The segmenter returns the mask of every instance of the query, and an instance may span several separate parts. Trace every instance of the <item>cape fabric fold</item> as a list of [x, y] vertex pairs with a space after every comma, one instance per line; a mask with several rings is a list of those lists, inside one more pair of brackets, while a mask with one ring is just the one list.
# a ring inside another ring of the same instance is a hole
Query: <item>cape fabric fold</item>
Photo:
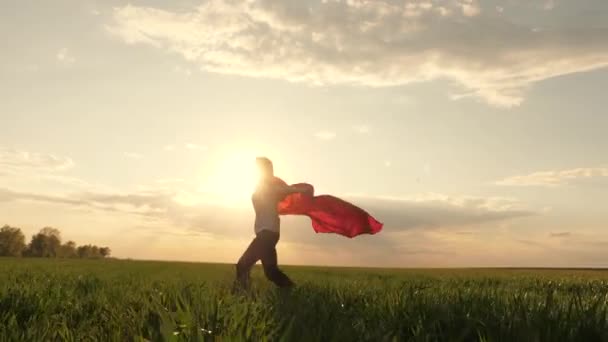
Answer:
[[[364, 210], [342, 199], [329, 195], [324, 195], [314, 196], [314, 187], [306, 183], [292, 184], [301, 187], [305, 187], [310, 190], [305, 193], [297, 193], [286, 196], [278, 205], [278, 210], [280, 215], [304, 215], [310, 217], [312, 221], [312, 226], [316, 233], [333, 233], [345, 236], [349, 238], [364, 234], [375, 234], [382, 230], [383, 224], [377, 220]], [[277, 181], [286, 183], [278, 178]]]

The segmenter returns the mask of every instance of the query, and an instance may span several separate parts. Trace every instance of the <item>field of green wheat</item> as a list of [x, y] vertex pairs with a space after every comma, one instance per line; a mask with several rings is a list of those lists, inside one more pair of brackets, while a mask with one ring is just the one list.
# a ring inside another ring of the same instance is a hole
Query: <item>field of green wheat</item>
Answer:
[[0, 259], [0, 340], [31, 341], [183, 341], [245, 340], [255, 341], [608, 341], [608, 271], [512, 270], [409, 270], [288, 267], [283, 268], [299, 285], [287, 291], [277, 289], [264, 279], [261, 270], [257, 266], [253, 273], [253, 288], [248, 293], [232, 293], [233, 266], [215, 264], [98, 260]]

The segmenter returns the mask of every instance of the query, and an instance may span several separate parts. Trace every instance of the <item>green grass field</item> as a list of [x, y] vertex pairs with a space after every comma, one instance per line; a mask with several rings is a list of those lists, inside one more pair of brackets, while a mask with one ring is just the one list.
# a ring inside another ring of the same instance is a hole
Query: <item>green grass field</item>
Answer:
[[231, 294], [233, 271], [232, 265], [104, 260], [0, 259], [0, 340], [71, 341], [213, 340], [288, 341], [522, 341], [608, 341], [608, 272], [597, 271], [517, 270], [409, 270], [282, 267], [299, 285], [291, 291], [278, 290], [265, 280], [259, 267], [254, 270], [252, 291], [245, 294]]

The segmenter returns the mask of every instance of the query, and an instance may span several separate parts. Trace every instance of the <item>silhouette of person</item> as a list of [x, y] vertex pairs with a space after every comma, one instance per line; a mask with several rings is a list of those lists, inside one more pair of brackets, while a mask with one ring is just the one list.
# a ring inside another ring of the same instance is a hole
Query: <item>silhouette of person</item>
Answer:
[[278, 268], [276, 245], [280, 238], [280, 220], [277, 207], [279, 202], [289, 194], [304, 192], [308, 190], [287, 185], [274, 176], [273, 162], [265, 157], [257, 157], [256, 162], [259, 173], [259, 179], [252, 197], [252, 202], [255, 213], [255, 221], [254, 225], [255, 237], [236, 264], [236, 284], [242, 288], [249, 288], [250, 271], [257, 261], [261, 260], [265, 276], [279, 287], [290, 287], [295, 284]]

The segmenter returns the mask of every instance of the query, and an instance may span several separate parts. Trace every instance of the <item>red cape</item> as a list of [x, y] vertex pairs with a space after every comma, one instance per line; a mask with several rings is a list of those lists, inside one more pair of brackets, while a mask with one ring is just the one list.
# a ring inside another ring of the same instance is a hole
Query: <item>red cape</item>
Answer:
[[[324, 195], [314, 196], [314, 186], [305, 183], [293, 184], [301, 187], [305, 187], [310, 190], [305, 193], [297, 193], [286, 196], [278, 205], [278, 210], [280, 215], [304, 215], [310, 217], [312, 221], [312, 226], [316, 233], [334, 233], [345, 236], [349, 238], [364, 234], [375, 234], [382, 230], [383, 224], [378, 221], [364, 210], [348, 202], [336, 197], [329, 195]], [[276, 179], [283, 183], [281, 179]]]

